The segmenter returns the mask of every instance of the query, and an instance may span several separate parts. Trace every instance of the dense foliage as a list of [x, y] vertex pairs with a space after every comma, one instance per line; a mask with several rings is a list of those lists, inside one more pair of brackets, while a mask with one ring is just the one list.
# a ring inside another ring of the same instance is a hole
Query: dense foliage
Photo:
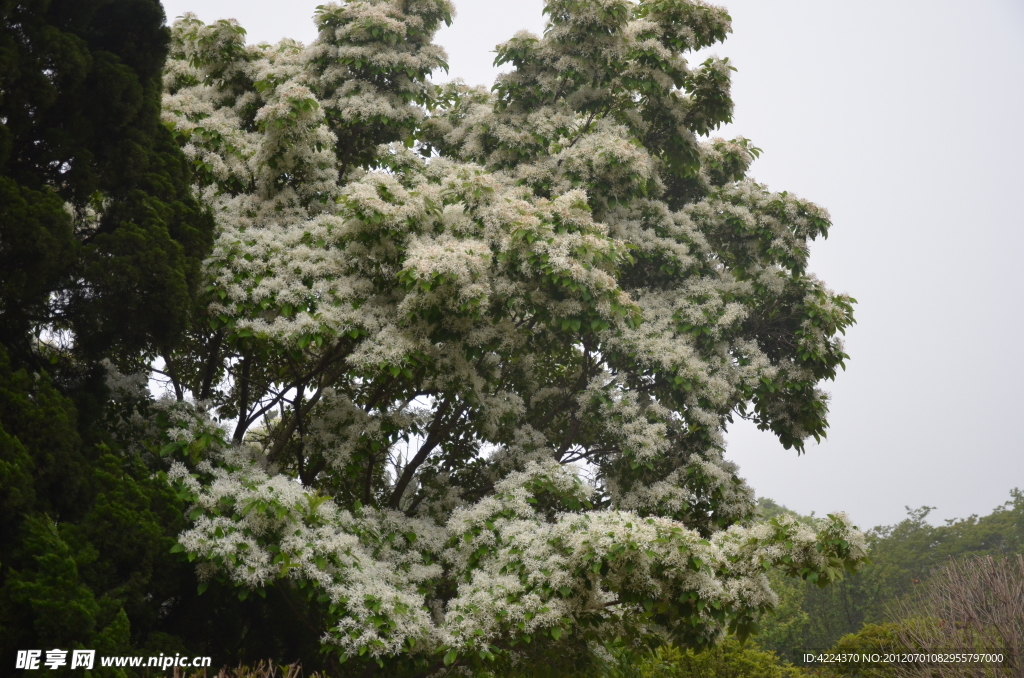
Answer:
[[[826, 586], [864, 562], [864, 538], [842, 513], [809, 523], [785, 516], [757, 523], [752, 493], [723, 456], [725, 428], [745, 416], [795, 450], [826, 432], [827, 396], [820, 388], [846, 360], [839, 336], [852, 321], [852, 301], [807, 273], [808, 244], [831, 226], [825, 210], [787, 193], [774, 193], [745, 176], [758, 151], [748, 141], [706, 138], [732, 115], [728, 61], [712, 58], [693, 68], [684, 55], [721, 41], [732, 30], [725, 10], [689, 0], [551, 0], [545, 35], [518, 34], [498, 48], [498, 62], [514, 67], [490, 90], [428, 81], [445, 60], [431, 36], [454, 12], [447, 0], [366, 0], [318, 8], [314, 44], [245, 45], [244, 30], [230, 20], [205, 25], [188, 14], [168, 33], [152, 0], [17, 3], [3, 2], [0, 110], [1, 229], [0, 500], [2, 650], [38, 646], [211, 652], [219, 663], [273, 658], [355, 675], [422, 675], [444, 667], [501, 674], [536, 658], [605, 663], [608, 643], [711, 648], [730, 632], [745, 638], [778, 602], [768, 571]], [[165, 381], [169, 398], [150, 396], [151, 377]]]
[[634, 665], [634, 669], [623, 671], [622, 678], [798, 678], [805, 675], [801, 670], [780, 661], [773, 653], [762, 650], [752, 641], [742, 644], [731, 637], [719, 646], [702, 652], [671, 647], [661, 648], [650, 657], [646, 657]]
[[[180, 546], [212, 586], [235, 585], [243, 597], [281, 586], [308, 594], [307, 613], [339, 660], [398, 673], [457, 665], [489, 667], [556, 646], [582, 657], [612, 637], [671, 639], [691, 648], [715, 644], [727, 629], [746, 636], [776, 600], [764, 572], [772, 567], [825, 585], [865, 556], [860, 536], [840, 514], [807, 526], [787, 518], [752, 526], [752, 494], [722, 457], [723, 431], [734, 415], [748, 416], [796, 448], [825, 430], [826, 397], [817, 387], [844, 363], [838, 335], [852, 320], [851, 302], [806, 273], [807, 244], [830, 226], [826, 212], [787, 193], [773, 193], [743, 176], [756, 151], [744, 140], [698, 140], [731, 116], [728, 62], [712, 59], [690, 69], [682, 54], [721, 41], [730, 29], [722, 9], [684, 1], [549, 2], [545, 36], [518, 35], [498, 48], [498, 62], [515, 66], [490, 92], [459, 84], [434, 88], [425, 77], [445, 62], [430, 36], [453, 12], [445, 0], [355, 3], [318, 9], [315, 43], [246, 46], [243, 30], [228, 20], [206, 26], [190, 15], [177, 24], [165, 79], [165, 116], [197, 171], [197, 190], [218, 219], [218, 238], [207, 266], [208, 315], [162, 369], [180, 402], [151, 405], [172, 423], [160, 452], [173, 460], [169, 476], [195, 507]], [[215, 419], [233, 423], [223, 435]]]
[[0, 656], [7, 672], [17, 648], [92, 647], [114, 653], [149, 642], [157, 649], [176, 649], [169, 636], [150, 633], [164, 623], [162, 607], [193, 586], [195, 576], [167, 553], [184, 524], [182, 503], [140, 458], [123, 453], [104, 427], [106, 391], [102, 358], [112, 358], [124, 367], [136, 369], [183, 338], [201, 269], [213, 238], [213, 219], [191, 194], [190, 169], [168, 129], [160, 123], [161, 73], [170, 36], [156, 0], [92, 0], [20, 2], [0, 1]]
[[30, 340], [42, 330], [73, 333], [75, 354], [91, 357], [114, 353], [122, 359], [168, 349], [185, 329], [192, 292], [212, 237], [212, 222], [190, 194], [189, 171], [168, 130], [159, 122], [160, 76], [167, 50], [168, 34], [160, 4], [153, 0], [60, 0], [26, 3], [5, 0], [0, 6], [3, 26], [0, 36], [0, 205], [0, 311], [3, 315], [0, 340], [23, 361], [36, 358]]

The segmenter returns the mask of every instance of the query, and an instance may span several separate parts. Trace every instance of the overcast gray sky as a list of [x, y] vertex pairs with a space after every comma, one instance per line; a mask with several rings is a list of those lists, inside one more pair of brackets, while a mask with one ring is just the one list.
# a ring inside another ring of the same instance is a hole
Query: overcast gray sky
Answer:
[[[849, 368], [832, 386], [830, 438], [799, 457], [753, 427], [738, 425], [730, 432], [728, 453], [757, 491], [803, 513], [845, 510], [864, 528], [903, 519], [906, 506], [935, 506], [935, 520], [987, 513], [1024, 485], [1024, 361], [1021, 338], [1024, 322], [1024, 86], [1024, 4], [1018, 0], [858, 0], [738, 0], [723, 3], [733, 17], [734, 35], [710, 52], [729, 57], [739, 72], [734, 74], [735, 123], [718, 134], [747, 137], [764, 150], [751, 175], [776, 190], [788, 190], [829, 208], [835, 223], [830, 238], [812, 249], [811, 268], [832, 287], [858, 298], [857, 324], [848, 335]], [[450, 52], [450, 75], [474, 84], [493, 82], [493, 47], [521, 29], [543, 31], [542, 0], [457, 0], [458, 17], [436, 40]], [[169, 20], [191, 9], [203, 19], [238, 18], [253, 43], [291, 37], [307, 42], [316, 35], [310, 18], [319, 0], [164, 0]]]

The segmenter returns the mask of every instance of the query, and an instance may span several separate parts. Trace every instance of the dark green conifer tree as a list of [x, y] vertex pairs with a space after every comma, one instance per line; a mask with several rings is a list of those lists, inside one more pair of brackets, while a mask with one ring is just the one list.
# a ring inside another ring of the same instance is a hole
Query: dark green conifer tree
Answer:
[[173, 651], [183, 649], [182, 641], [166, 630], [177, 623], [167, 609], [195, 590], [194, 574], [169, 552], [183, 519], [181, 503], [143, 460], [117, 448], [102, 428], [106, 398], [101, 362], [105, 357], [128, 369], [172, 348], [183, 334], [195, 296], [199, 267], [211, 244], [213, 221], [189, 194], [190, 169], [167, 128], [160, 121], [161, 74], [169, 35], [159, 0], [0, 0], [0, 666], [10, 671], [16, 649], [93, 647], [113, 654], [143, 648]]
[[0, 237], [1, 340], [24, 360], [32, 352], [27, 343], [35, 330], [51, 327], [72, 332], [77, 354], [92, 358], [114, 349], [121, 360], [137, 357], [140, 352], [167, 349], [183, 330], [199, 265], [212, 239], [212, 221], [189, 194], [188, 167], [169, 131], [160, 122], [161, 70], [166, 55], [168, 35], [161, 6], [156, 0], [2, 0], [0, 42]]

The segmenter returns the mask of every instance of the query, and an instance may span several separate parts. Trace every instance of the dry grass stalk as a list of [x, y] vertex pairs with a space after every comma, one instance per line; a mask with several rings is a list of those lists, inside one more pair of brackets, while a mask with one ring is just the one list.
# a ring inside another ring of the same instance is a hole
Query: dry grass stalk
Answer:
[[[283, 665], [275, 665], [273, 661], [259, 662], [254, 666], [241, 666], [232, 669], [222, 668], [215, 674], [208, 674], [206, 668], [194, 671], [184, 671], [178, 668], [174, 669], [172, 678], [303, 678], [301, 664]], [[323, 678], [320, 674], [314, 673], [306, 678]]]
[[931, 663], [920, 665], [896, 665], [896, 674], [901, 678], [1024, 678], [1024, 664], [1021, 660], [1021, 653], [1024, 648], [1024, 554], [1013, 557], [976, 557], [953, 562], [933, 576], [920, 595], [911, 601], [898, 605], [896, 612], [901, 621], [898, 636], [904, 652], [982, 653], [996, 651], [1011, 660], [1000, 666], [971, 663]]

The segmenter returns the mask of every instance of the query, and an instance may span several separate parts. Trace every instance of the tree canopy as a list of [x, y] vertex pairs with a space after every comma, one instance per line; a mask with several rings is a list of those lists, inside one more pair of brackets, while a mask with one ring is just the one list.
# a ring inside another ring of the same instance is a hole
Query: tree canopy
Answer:
[[207, 26], [190, 14], [175, 24], [165, 79], [164, 118], [194, 166], [198, 193], [217, 218], [217, 238], [205, 268], [206, 315], [161, 370], [179, 400], [135, 405], [168, 422], [157, 452], [172, 461], [169, 476], [193, 507], [179, 546], [212, 585], [237, 587], [243, 599], [272, 585], [304, 591], [328, 652], [356, 665], [419, 672], [454, 664], [484, 668], [554, 647], [583, 653], [616, 636], [708, 647], [730, 630], [744, 637], [776, 600], [764, 572], [771, 567], [826, 585], [864, 560], [864, 539], [841, 513], [809, 526], [784, 518], [753, 525], [753, 495], [723, 455], [725, 429], [735, 416], [748, 417], [795, 449], [826, 432], [827, 397], [820, 387], [847, 359], [838, 336], [852, 321], [852, 298], [834, 293], [807, 271], [808, 242], [828, 234], [828, 212], [789, 193], [774, 193], [745, 176], [758, 150], [747, 141], [703, 138], [732, 117], [728, 60], [711, 58], [692, 68], [684, 55], [723, 40], [731, 28], [726, 10], [686, 0], [552, 0], [545, 35], [518, 34], [497, 48], [496, 63], [514, 66], [490, 91], [458, 82], [436, 87], [427, 77], [446, 62], [431, 36], [454, 12], [447, 0], [372, 0], [318, 8], [314, 44], [246, 45], [244, 29], [228, 19]]
[[0, 226], [0, 340], [26, 360], [30, 354], [29, 338], [45, 330], [54, 335], [69, 331], [75, 338], [62, 343], [91, 358], [113, 355], [123, 358], [166, 351], [185, 330], [192, 294], [213, 233], [213, 222], [191, 194], [189, 171], [168, 130], [159, 122], [161, 75], [169, 37], [161, 7], [155, 0], [50, 0], [26, 4], [5, 0], [0, 6], [4, 29], [0, 33]]
[[[778, 602], [768, 571], [826, 586], [865, 561], [865, 538], [842, 513], [809, 523], [786, 516], [756, 522], [752, 492], [723, 454], [725, 430], [738, 417], [748, 418], [798, 452], [827, 431], [827, 382], [847, 360], [839, 335], [853, 322], [851, 297], [834, 293], [807, 271], [809, 242], [829, 232], [828, 212], [787, 192], [776, 193], [746, 176], [759, 150], [745, 139], [710, 138], [732, 116], [727, 59], [686, 60], [732, 30], [726, 10], [692, 0], [551, 0], [544, 36], [519, 33], [497, 48], [497, 63], [512, 66], [491, 89], [429, 80], [446, 62], [433, 34], [455, 13], [448, 0], [362, 0], [319, 7], [315, 42], [249, 45], [236, 21], [203, 22], [187, 14], [168, 31], [154, 0], [0, 1], [0, 261], [0, 642], [129, 653], [130, 648], [215, 654], [219, 663], [271, 658], [353, 675], [426, 675], [444, 667], [500, 675], [532, 658], [601, 662], [608, 646], [708, 648], [732, 633], [744, 639]], [[165, 382], [169, 397], [150, 395], [151, 379]]]

